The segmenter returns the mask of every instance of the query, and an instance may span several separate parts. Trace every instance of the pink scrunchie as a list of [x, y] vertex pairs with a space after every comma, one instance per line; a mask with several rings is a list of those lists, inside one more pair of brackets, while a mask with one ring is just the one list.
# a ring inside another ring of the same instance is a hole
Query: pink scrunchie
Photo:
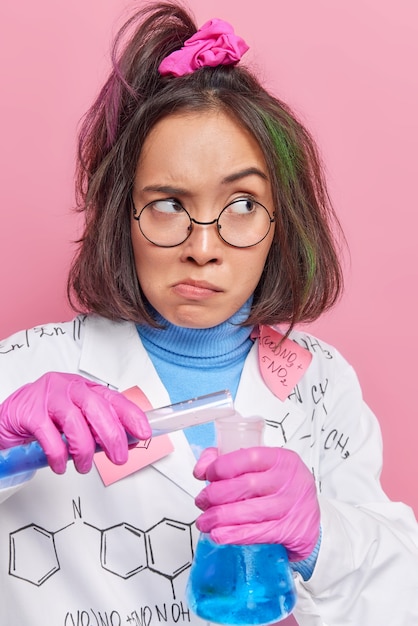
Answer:
[[159, 67], [159, 73], [163, 76], [169, 75], [180, 76], [192, 73], [202, 67], [234, 64], [238, 63], [242, 56], [249, 48], [245, 41], [234, 33], [233, 27], [228, 23], [220, 19], [215, 18], [205, 23], [192, 37], [185, 41], [183, 47], [167, 56], [161, 63]]

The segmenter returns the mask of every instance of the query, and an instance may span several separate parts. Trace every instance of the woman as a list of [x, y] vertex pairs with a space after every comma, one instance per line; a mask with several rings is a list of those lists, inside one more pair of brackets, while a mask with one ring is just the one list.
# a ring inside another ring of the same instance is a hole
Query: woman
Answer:
[[[343, 283], [332, 229], [336, 227], [314, 142], [286, 105], [267, 92], [239, 61], [248, 47], [223, 20], [212, 20], [197, 31], [189, 14], [177, 4], [163, 3], [144, 8], [123, 27], [115, 43], [113, 71], [85, 119], [79, 140], [78, 203], [85, 216], [85, 229], [69, 276], [68, 293], [78, 316], [68, 323], [42, 326], [13, 336], [1, 343], [0, 447], [5, 448], [36, 439], [42, 444], [52, 469], [17, 477], [14, 484], [3, 483], [1, 570], [3, 594], [1, 624], [142, 624], [200, 622], [187, 605], [184, 593], [198, 527], [220, 543], [280, 543], [286, 547], [296, 579], [298, 600], [294, 615], [299, 624], [413, 624], [417, 618], [418, 536], [415, 518], [406, 506], [389, 502], [380, 485], [381, 439], [377, 421], [364, 403], [354, 371], [334, 348], [293, 327], [316, 318], [337, 300]], [[266, 420], [266, 448], [231, 452], [228, 458], [216, 455], [212, 424], [174, 434], [147, 457], [137, 448], [129, 454], [125, 430], [141, 440], [148, 440], [151, 431], [143, 412], [119, 392], [134, 387], [141, 389], [143, 410], [228, 388], [241, 415], [261, 414]], [[64, 433], [75, 464], [68, 464]], [[106, 451], [94, 456], [96, 442]], [[204, 490], [200, 480], [212, 481]]]

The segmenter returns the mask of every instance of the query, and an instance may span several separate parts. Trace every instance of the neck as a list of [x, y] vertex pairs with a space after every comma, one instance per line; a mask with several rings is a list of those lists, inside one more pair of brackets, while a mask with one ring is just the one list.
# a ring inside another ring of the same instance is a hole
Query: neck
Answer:
[[174, 325], [169, 322], [158, 313], [153, 311], [154, 318], [163, 328], [154, 328], [144, 325], [138, 325], [138, 331], [147, 350], [152, 354], [158, 353], [172, 363], [176, 360], [196, 362], [197, 366], [203, 360], [215, 360], [219, 363], [224, 363], [241, 351], [242, 346], [248, 342], [253, 327], [240, 325], [248, 318], [251, 302], [247, 302], [232, 316], [221, 324], [210, 328], [200, 329], [187, 328]]

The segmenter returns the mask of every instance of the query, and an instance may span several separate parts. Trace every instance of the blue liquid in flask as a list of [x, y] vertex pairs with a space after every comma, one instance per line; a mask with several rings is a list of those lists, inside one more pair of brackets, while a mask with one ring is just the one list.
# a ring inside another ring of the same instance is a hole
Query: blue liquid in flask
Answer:
[[197, 546], [187, 588], [188, 601], [191, 609], [201, 618], [220, 624], [246, 626], [274, 623], [286, 618], [292, 611], [296, 602], [296, 594], [293, 578], [285, 548], [279, 544], [222, 545], [213, 543], [208, 535], [201, 534]]

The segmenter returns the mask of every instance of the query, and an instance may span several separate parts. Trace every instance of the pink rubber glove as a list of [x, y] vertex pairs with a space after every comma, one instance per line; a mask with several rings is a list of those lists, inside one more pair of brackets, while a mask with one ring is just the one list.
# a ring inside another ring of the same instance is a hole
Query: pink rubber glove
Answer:
[[205, 512], [195, 521], [200, 532], [209, 533], [214, 542], [225, 544], [277, 543], [285, 546], [291, 561], [303, 560], [311, 554], [318, 541], [320, 529], [320, 514], [315, 485], [312, 474], [295, 452], [275, 447], [255, 447], [239, 450], [218, 456], [216, 448], [208, 448], [203, 452], [194, 469], [195, 478], [211, 481], [196, 498], [196, 505]]
[[17, 390], [0, 405], [0, 449], [6, 448], [37, 440], [43, 449], [53, 470], [59, 474], [64, 473], [68, 457], [68, 450], [60, 434], [65, 434], [69, 450], [79, 473], [85, 473], [90, 470], [97, 443], [101, 446], [111, 460], [118, 465], [127, 461], [128, 453], [127, 431], [137, 439], [146, 440], [151, 436], [151, 429], [144, 413], [133, 403], [118, 392], [74, 374], [51, 372]]

